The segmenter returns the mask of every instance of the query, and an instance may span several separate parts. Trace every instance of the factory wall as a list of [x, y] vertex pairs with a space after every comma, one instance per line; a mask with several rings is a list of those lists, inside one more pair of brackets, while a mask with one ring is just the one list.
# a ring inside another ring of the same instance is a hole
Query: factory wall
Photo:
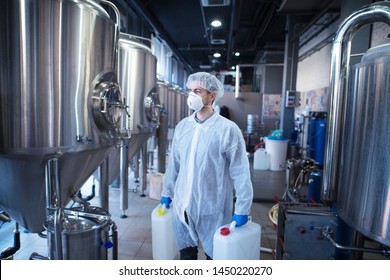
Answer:
[[[330, 70], [332, 43], [333, 36], [344, 19], [350, 15], [354, 11], [373, 1], [361, 0], [356, 1], [346, 0], [342, 2], [341, 15], [339, 19], [306, 45], [301, 47], [299, 55], [302, 58], [299, 60], [297, 72], [297, 83], [296, 87], [300, 94], [300, 106], [296, 108], [295, 113], [298, 116], [305, 108], [311, 111], [327, 111], [328, 107], [328, 101], [330, 78]], [[390, 27], [382, 23], [377, 23], [363, 27], [356, 33], [352, 42], [351, 53], [356, 55], [351, 60], [351, 65], [359, 62], [363, 53], [369, 48], [378, 45], [388, 38], [387, 37], [390, 32]], [[306, 55], [309, 51], [311, 55]]]

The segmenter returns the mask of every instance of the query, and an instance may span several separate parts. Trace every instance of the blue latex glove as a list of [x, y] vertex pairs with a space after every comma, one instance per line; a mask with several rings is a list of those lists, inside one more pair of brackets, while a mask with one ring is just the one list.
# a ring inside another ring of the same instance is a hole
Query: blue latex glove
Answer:
[[239, 227], [246, 224], [248, 220], [248, 215], [240, 215], [234, 214], [231, 220], [231, 222], [235, 221], [236, 223], [235, 227]]
[[170, 197], [165, 197], [163, 196], [160, 201], [161, 204], [166, 206], [167, 209], [171, 208], [169, 207], [171, 206], [169, 206], [172, 201]]

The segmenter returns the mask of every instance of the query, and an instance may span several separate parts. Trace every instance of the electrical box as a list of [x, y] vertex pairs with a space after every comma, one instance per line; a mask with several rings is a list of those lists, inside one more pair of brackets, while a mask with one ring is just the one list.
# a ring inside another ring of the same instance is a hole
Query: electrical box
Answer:
[[290, 90], [287, 90], [286, 93], [286, 103], [285, 107], [293, 107], [297, 106], [298, 100], [297, 96], [299, 95], [299, 92]]

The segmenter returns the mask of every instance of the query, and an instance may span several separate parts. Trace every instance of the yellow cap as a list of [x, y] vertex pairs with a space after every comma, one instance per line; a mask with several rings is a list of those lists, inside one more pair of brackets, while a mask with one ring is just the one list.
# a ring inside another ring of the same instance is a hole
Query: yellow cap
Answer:
[[156, 212], [158, 216], [162, 216], [165, 215], [166, 211], [165, 207], [162, 207], [158, 209], [157, 210]]

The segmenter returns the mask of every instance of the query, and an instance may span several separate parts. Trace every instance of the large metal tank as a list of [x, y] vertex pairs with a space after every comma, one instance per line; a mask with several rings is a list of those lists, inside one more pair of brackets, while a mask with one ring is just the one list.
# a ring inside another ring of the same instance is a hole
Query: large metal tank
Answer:
[[136, 154], [147, 141], [150, 136], [156, 131], [159, 123], [159, 117], [160, 103], [157, 91], [157, 84], [156, 71], [157, 61], [151, 50], [145, 43], [148, 39], [124, 33], [120, 33], [119, 42], [119, 51], [118, 78], [123, 96], [124, 102], [127, 107], [126, 114], [123, 114], [121, 127], [127, 130], [130, 134], [130, 138], [123, 140], [122, 144], [127, 153], [128, 158], [125, 162], [120, 163], [120, 149], [113, 149], [109, 156], [109, 180], [110, 185], [120, 174], [120, 164], [128, 164], [129, 159], [133, 158]]
[[384, 22], [390, 25], [390, 2], [378, 2], [366, 6], [349, 16], [340, 26], [335, 36], [332, 52], [329, 119], [327, 129], [322, 200], [331, 203], [336, 202], [338, 214], [348, 225], [364, 235], [390, 247], [390, 206], [389, 202], [390, 192], [390, 137], [388, 132], [390, 128], [390, 91], [390, 49], [387, 45], [369, 51], [360, 64], [353, 66], [349, 66], [349, 60], [352, 38], [360, 27], [373, 22]]
[[127, 34], [121, 33], [119, 41], [119, 69], [118, 77], [125, 101], [128, 106], [129, 118], [123, 118], [123, 126], [129, 129], [131, 133], [131, 137], [129, 141], [128, 153], [130, 158], [135, 154], [157, 128], [159, 120], [159, 108], [160, 104], [156, 87], [156, 71], [157, 61], [150, 48], [143, 42], [147, 39]]
[[176, 109], [176, 88], [175, 86], [171, 84], [168, 88], [168, 106], [167, 110], [168, 114], [168, 128], [170, 129], [174, 129], [176, 125], [175, 111]]
[[174, 113], [175, 119], [174, 117], [175, 123], [176, 126], [180, 121], [181, 120], [182, 120], [184, 116], [184, 95], [182, 89], [179, 87], [177, 87], [175, 91], [175, 108]]
[[49, 159], [56, 158], [58, 165], [56, 179], [60, 189], [56, 196], [47, 198], [56, 201], [58, 207], [64, 207], [110, 151], [115, 143], [121, 115], [121, 96], [115, 74], [118, 33], [116, 24], [102, 7], [92, 0], [3, 0], [0, 12], [0, 148], [0, 207], [31, 232], [39, 232], [43, 230], [46, 206], [45, 197], [45, 172]]
[[167, 111], [169, 102], [168, 99], [168, 87], [169, 87], [168, 83], [165, 82], [161, 80], [157, 80], [157, 91], [162, 108], [163, 106]]
[[[338, 195], [338, 213], [345, 222], [365, 235], [390, 247], [390, 205], [389, 201], [390, 195], [390, 111], [390, 45], [386, 44], [369, 51], [360, 64], [354, 65], [351, 69], [349, 82], [345, 97], [345, 118], [342, 131], [340, 175]], [[374, 55], [378, 51], [382, 56]]]

